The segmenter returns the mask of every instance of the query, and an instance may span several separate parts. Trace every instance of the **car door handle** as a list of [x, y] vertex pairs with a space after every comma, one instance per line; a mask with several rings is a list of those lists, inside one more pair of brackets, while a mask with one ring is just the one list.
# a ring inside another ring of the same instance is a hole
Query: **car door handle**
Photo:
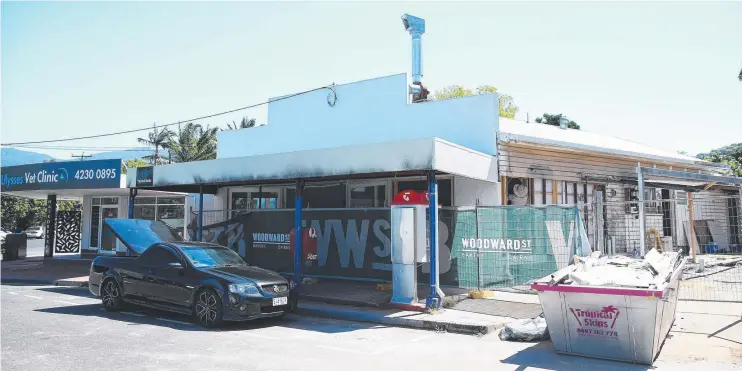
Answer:
[[151, 276], [147, 276], [146, 280], [149, 282], [154, 282], [152, 283], [156, 282], [156, 279], [155, 278]]

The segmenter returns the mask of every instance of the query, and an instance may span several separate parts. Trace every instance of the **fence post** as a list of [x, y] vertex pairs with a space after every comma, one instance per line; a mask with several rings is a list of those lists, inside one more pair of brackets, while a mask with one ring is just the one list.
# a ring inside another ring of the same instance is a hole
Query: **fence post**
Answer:
[[438, 215], [437, 192], [438, 187], [435, 171], [429, 171], [428, 176], [429, 216], [429, 233], [430, 255], [430, 294], [426, 301], [426, 308], [439, 308], [441, 304], [441, 299], [438, 294], [439, 279], [438, 246], [437, 238], [438, 226]]
[[644, 180], [640, 162], [637, 166], [638, 195], [639, 203], [638, 207], [639, 209], [640, 238], [641, 238], [640, 245], [640, 252], [642, 257], [646, 254], [646, 226], [645, 213]]
[[130, 188], [129, 191], [129, 195], [128, 214], [128, 218], [130, 219], [134, 219], [134, 204], [135, 198], [137, 195], [137, 189], [135, 188]]
[[296, 182], [295, 203], [294, 222], [294, 254], [293, 258], [294, 262], [294, 274], [293, 279], [296, 289], [300, 286], [302, 279], [301, 280], [302, 244], [302, 220], [303, 202], [302, 198], [305, 184], [303, 180], [297, 179]]
[[[480, 262], [481, 256], [481, 249], [477, 249], [477, 290], [479, 291], [481, 288], [481, 260]], [[475, 212], [475, 236], [477, 240], [478, 242], [479, 240], [479, 235], [478, 212], [479, 206], [475, 206], [474, 210]]]
[[197, 231], [197, 241], [202, 241], [203, 221], [203, 185], [200, 185], [199, 190], [199, 206], [198, 215], [197, 222], [198, 220]]
[[692, 262], [696, 262], [695, 256], [696, 254], [695, 250], [696, 243], [696, 239], [694, 226], [693, 207], [693, 195], [692, 191], [687, 193], [689, 216], [689, 221], [690, 239], [689, 244], [690, 254]]
[[602, 211], [602, 203], [603, 191], [596, 191], [595, 196], [594, 207], [594, 211], [595, 215], [593, 219], [593, 222], [595, 226], [594, 239], [597, 251], [601, 251], [606, 254], [607, 254], [604, 244], [601, 231]]

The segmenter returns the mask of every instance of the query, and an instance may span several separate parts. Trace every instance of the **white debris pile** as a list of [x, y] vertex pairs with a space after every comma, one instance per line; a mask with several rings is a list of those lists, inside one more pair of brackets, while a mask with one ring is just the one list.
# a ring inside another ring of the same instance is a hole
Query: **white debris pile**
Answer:
[[549, 284], [571, 284], [591, 286], [604, 286], [642, 288], [654, 289], [669, 281], [674, 270], [680, 263], [682, 258], [678, 252], [669, 252], [661, 253], [652, 248], [643, 259], [637, 259], [626, 256], [603, 256], [598, 250], [586, 258], [574, 256], [574, 264], [554, 274]]
[[502, 340], [511, 341], [522, 341], [527, 342], [545, 340], [549, 339], [549, 334], [544, 314], [543, 313], [536, 318], [520, 320], [506, 324], [500, 332], [498, 337]]

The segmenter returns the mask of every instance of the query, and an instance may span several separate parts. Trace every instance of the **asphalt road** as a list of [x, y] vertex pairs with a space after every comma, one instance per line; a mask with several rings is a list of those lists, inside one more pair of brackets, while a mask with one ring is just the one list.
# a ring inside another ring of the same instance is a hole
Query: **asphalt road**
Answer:
[[[502, 342], [494, 335], [479, 337], [372, 325], [299, 316], [248, 323], [230, 324], [220, 330], [207, 330], [189, 322], [189, 318], [158, 311], [132, 309], [128, 312], [109, 313], [102, 310], [99, 300], [91, 296], [86, 289], [76, 288], [2, 285], [0, 297], [2, 304], [1, 320], [2, 370], [11, 370], [292, 370], [324, 371], [403, 370], [562, 370], [647, 370], [647, 367], [554, 354], [549, 342], [538, 344]], [[697, 363], [693, 364], [669, 364], [661, 361], [657, 370], [731, 369], [726, 365]]]

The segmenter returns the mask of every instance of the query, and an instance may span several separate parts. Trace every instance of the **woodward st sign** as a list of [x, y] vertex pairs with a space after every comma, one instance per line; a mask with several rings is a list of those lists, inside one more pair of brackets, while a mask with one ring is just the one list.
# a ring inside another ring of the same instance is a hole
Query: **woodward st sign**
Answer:
[[119, 188], [121, 176], [121, 159], [113, 160], [100, 160], [65, 162], [55, 162], [2, 167], [1, 188], [2, 192], [46, 190], [85, 189]]

